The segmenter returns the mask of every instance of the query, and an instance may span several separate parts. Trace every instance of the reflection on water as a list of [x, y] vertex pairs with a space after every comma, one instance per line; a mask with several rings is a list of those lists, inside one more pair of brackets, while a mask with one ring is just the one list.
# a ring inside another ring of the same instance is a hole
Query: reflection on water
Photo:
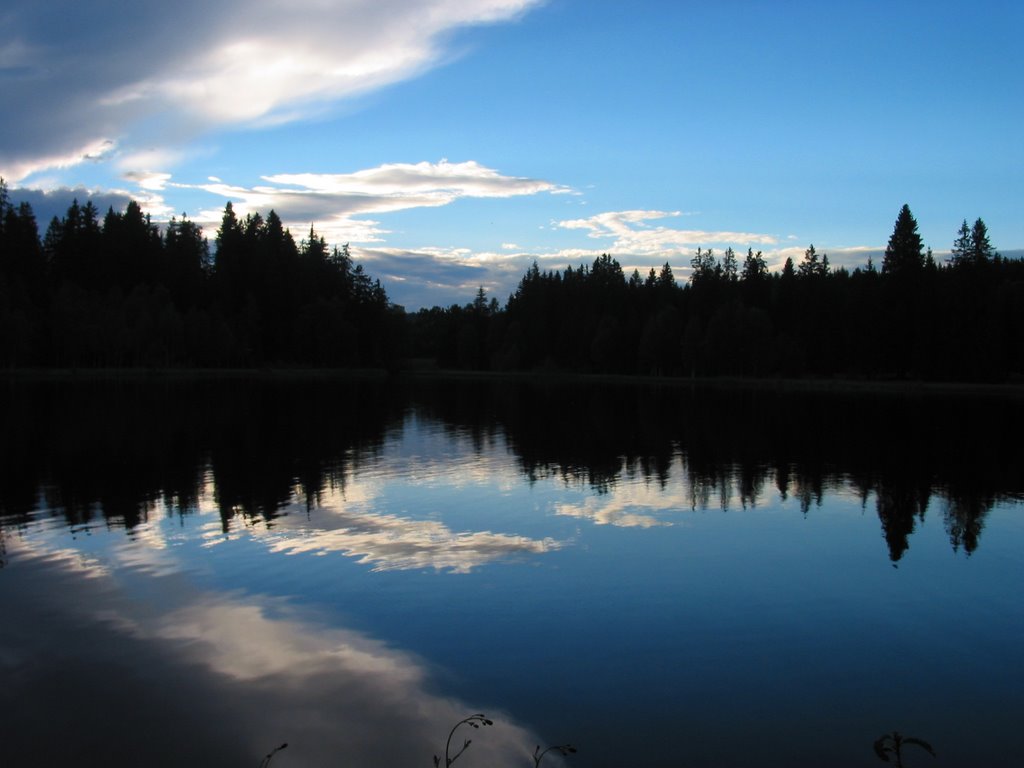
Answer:
[[1024, 575], [1021, 455], [1021, 403], [973, 398], [812, 395], [654, 387], [373, 380], [8, 383], [0, 417], [7, 426], [0, 443], [0, 612], [0, 666], [8, 682], [0, 691], [10, 730], [5, 763], [251, 765], [281, 740], [290, 744], [273, 765], [426, 765], [453, 721], [484, 709], [497, 725], [477, 735], [464, 765], [527, 765], [535, 743], [577, 743], [571, 765], [870, 765], [872, 740], [894, 728], [928, 738], [946, 759], [1012, 764], [1024, 751], [1010, 724], [1020, 719], [1024, 625], [1017, 586]]
[[549, 538], [541, 541], [487, 531], [455, 533], [438, 521], [421, 521], [389, 515], [360, 514], [348, 516], [340, 515], [329, 521], [342, 527], [331, 529], [308, 529], [299, 535], [277, 533], [270, 548], [272, 552], [321, 554], [336, 552], [357, 557], [360, 564], [372, 564], [375, 570], [405, 570], [431, 567], [438, 570], [449, 569], [458, 573], [465, 573], [483, 564], [519, 554], [540, 554], [558, 548], [559, 543]]
[[[773, 494], [797, 498], [804, 513], [821, 506], [826, 492], [852, 492], [877, 512], [892, 561], [901, 560], [917, 523], [937, 494], [952, 547], [970, 554], [978, 547], [986, 513], [1001, 500], [1023, 497], [1019, 440], [1002, 440], [1022, 418], [1020, 402], [967, 398], [799, 395], [603, 386], [582, 388], [462, 382], [403, 384], [377, 380], [291, 384], [270, 382], [11, 384], [3, 416], [7, 425], [0, 510], [9, 525], [41, 508], [63, 516], [69, 526], [88, 526], [98, 519], [133, 530], [163, 504], [181, 515], [193, 514], [210, 489], [226, 531], [234, 518], [273, 520], [298, 498], [312, 508], [366, 474], [393, 474], [397, 468], [379, 464], [384, 444], [402, 431], [410, 411], [439, 425], [455, 448], [433, 445], [425, 455], [409, 445], [400, 469], [424, 482], [433, 474], [446, 484], [489, 469], [483, 460], [496, 449], [514, 455], [527, 482], [552, 477], [594, 489], [581, 507], [562, 506], [560, 513], [620, 526], [666, 525], [652, 510], [755, 508]], [[374, 542], [423, 539], [473, 549], [474, 543], [443, 529], [416, 528], [399, 518], [367, 518], [363, 512], [349, 527], [350, 544], [323, 536], [320, 548], [349, 550], [381, 565]], [[625, 486], [635, 495], [627, 501], [602, 498]], [[638, 478], [644, 482], [644, 499], [635, 498]], [[671, 496], [683, 488], [685, 500]]]
[[[357, 632], [328, 628], [313, 617], [303, 617], [280, 600], [202, 592], [174, 577], [147, 581], [144, 594], [136, 594], [96, 563], [67, 552], [37, 553], [19, 550], [19, 566], [1, 600], [8, 622], [3, 632], [4, 710], [8, 724], [18, 723], [5, 740], [5, 765], [255, 765], [259, 756], [287, 737], [290, 751], [279, 758], [281, 765], [414, 765], [422, 763], [444, 729], [464, 715], [465, 705], [429, 692], [423, 667], [415, 658]], [[532, 735], [507, 720], [476, 747], [474, 756], [494, 765], [523, 765]]]

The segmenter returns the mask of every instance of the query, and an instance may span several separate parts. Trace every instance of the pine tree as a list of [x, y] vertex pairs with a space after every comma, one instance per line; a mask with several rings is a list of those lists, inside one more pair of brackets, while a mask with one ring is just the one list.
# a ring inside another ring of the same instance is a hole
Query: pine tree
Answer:
[[667, 261], [662, 267], [656, 281], [657, 286], [664, 290], [668, 290], [674, 288], [676, 284], [670, 264]]
[[738, 268], [736, 256], [733, 249], [729, 246], [723, 254], [722, 265], [722, 271], [727, 282], [734, 282], [737, 280], [737, 274]]
[[744, 264], [741, 279], [745, 281], [752, 281], [761, 279], [767, 277], [768, 274], [767, 265], [760, 250], [756, 254], [749, 248]]
[[951, 252], [950, 263], [954, 266], [965, 266], [971, 261], [972, 243], [971, 231], [966, 219], [964, 219], [955, 239]]
[[822, 276], [828, 273], [828, 258], [827, 254], [823, 259], [818, 259], [818, 252], [814, 250], [814, 244], [804, 252], [804, 260], [800, 262], [799, 273], [802, 278], [817, 278], [817, 276]]
[[7, 212], [12, 208], [9, 200], [9, 192], [8, 187], [3, 177], [0, 177], [0, 237], [2, 237], [4, 231]]
[[705, 251], [698, 247], [696, 254], [691, 260], [691, 271], [690, 282], [695, 285], [713, 278], [720, 269], [716, 259], [713, 254], [712, 248]]
[[982, 264], [987, 263], [993, 259], [996, 254], [990, 242], [987, 232], [987, 228], [980, 216], [975, 222], [971, 232], [970, 248], [971, 260], [974, 264]]
[[889, 240], [885, 253], [882, 266], [882, 273], [894, 275], [913, 274], [921, 271], [924, 265], [923, 246], [916, 221], [908, 205], [904, 204], [900, 211], [896, 220], [893, 233]]

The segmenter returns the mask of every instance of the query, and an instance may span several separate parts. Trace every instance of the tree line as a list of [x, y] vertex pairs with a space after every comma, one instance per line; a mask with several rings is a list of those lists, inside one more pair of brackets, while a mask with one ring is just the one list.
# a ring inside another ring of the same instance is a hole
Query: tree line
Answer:
[[992, 247], [982, 218], [956, 232], [949, 260], [939, 263], [924, 246], [908, 205], [900, 210], [881, 265], [834, 269], [826, 255], [809, 246], [798, 264], [788, 258], [781, 271], [770, 271], [762, 252], [696, 249], [688, 281], [677, 282], [670, 265], [627, 275], [611, 254], [563, 271], [541, 271], [534, 262], [504, 306], [480, 288], [471, 302], [407, 313], [389, 300], [381, 284], [352, 259], [347, 246], [330, 249], [313, 228], [298, 244], [275, 212], [238, 217], [228, 202], [211, 251], [200, 227], [183, 215], [158, 228], [135, 202], [102, 217], [92, 203], [73, 203], [62, 218], [53, 217], [42, 237], [29, 204], [13, 205], [0, 179], [0, 365], [8, 367], [256, 367], [272, 365], [327, 367], [395, 367], [403, 360], [427, 360], [443, 368], [495, 371], [556, 371], [673, 376], [827, 376], [999, 381], [1024, 373], [1024, 261], [1004, 258]]
[[200, 227], [185, 216], [172, 218], [162, 231], [133, 200], [122, 213], [109, 209], [102, 219], [94, 204], [74, 201], [62, 218], [53, 217], [42, 238], [31, 206], [11, 203], [6, 185], [0, 179], [0, 365], [17, 367], [248, 367], [288, 365], [381, 367], [391, 364], [402, 323], [380, 283], [353, 262], [347, 246], [330, 249], [313, 228], [298, 244], [273, 210], [264, 219], [258, 212], [239, 219], [228, 202], [216, 236], [214, 257]]
[[831, 267], [827, 256], [810, 244], [799, 264], [788, 258], [781, 271], [770, 271], [762, 253], [748, 249], [744, 258], [730, 248], [720, 255], [698, 247], [687, 283], [678, 284], [668, 263], [643, 277], [636, 269], [628, 276], [610, 254], [600, 255], [591, 265], [542, 272], [534, 262], [502, 309], [481, 290], [469, 305], [421, 310], [410, 318], [410, 335], [415, 353], [438, 360], [440, 366], [489, 370], [566, 370], [599, 373], [685, 376], [827, 376], [992, 381], [1024, 373], [1024, 262], [1003, 258], [991, 245], [983, 219], [959, 229], [948, 261], [940, 264], [924, 246], [910, 207], [902, 206], [881, 262], [850, 270]]

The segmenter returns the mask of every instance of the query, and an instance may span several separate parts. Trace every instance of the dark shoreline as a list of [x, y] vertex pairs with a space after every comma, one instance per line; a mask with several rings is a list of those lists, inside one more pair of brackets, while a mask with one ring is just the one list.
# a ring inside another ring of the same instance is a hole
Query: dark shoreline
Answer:
[[83, 368], [71, 369], [27, 368], [2, 369], [0, 379], [8, 381], [153, 381], [226, 380], [315, 381], [380, 379], [509, 381], [566, 384], [570, 383], [635, 384], [672, 388], [798, 393], [871, 394], [939, 396], [979, 396], [1009, 398], [1024, 398], [1024, 382], [1017, 381], [1000, 383], [824, 378], [681, 377], [583, 373], [567, 371], [523, 371], [501, 372], [430, 368], [401, 369], [397, 371], [370, 369], [263, 367], [259, 368]]

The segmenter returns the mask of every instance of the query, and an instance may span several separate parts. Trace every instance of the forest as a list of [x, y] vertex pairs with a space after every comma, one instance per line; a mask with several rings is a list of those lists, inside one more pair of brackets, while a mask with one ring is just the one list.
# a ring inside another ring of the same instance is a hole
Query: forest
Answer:
[[313, 229], [298, 243], [274, 211], [237, 218], [229, 202], [211, 247], [200, 227], [183, 215], [159, 227], [132, 201], [122, 213], [73, 202], [63, 218], [53, 217], [42, 236], [30, 205], [13, 203], [0, 180], [0, 365], [9, 368], [204, 368], [287, 367], [400, 369], [405, 364], [477, 371], [539, 371], [698, 377], [827, 377], [956, 381], [1008, 381], [1024, 375], [1024, 261], [1002, 257], [991, 244], [983, 220], [965, 221], [953, 238], [949, 260], [938, 261], [924, 245], [908, 205], [900, 209], [881, 264], [837, 269], [811, 244], [798, 264], [788, 259], [781, 271], [770, 271], [761, 252], [696, 250], [687, 282], [677, 282], [670, 266], [627, 274], [611, 254], [563, 271], [541, 271], [535, 262], [503, 305], [480, 288], [470, 302], [406, 313], [343, 247], [330, 248]]
[[611, 255], [601, 255], [590, 265], [543, 273], [535, 264], [525, 275], [503, 309], [481, 292], [468, 305], [422, 310], [410, 318], [411, 347], [445, 367], [490, 370], [562, 370], [662, 376], [825, 377], [975, 381], [1004, 381], [1024, 372], [1024, 262], [1004, 258], [991, 246], [983, 220], [960, 226], [948, 261], [940, 264], [924, 246], [909, 206], [902, 206], [880, 267], [870, 262], [855, 270], [836, 269], [811, 245], [797, 265], [789, 258], [780, 272], [769, 272], [763, 254], [749, 249], [743, 259], [730, 248], [720, 256], [699, 247], [692, 259], [690, 280], [680, 286], [668, 264], [643, 276], [636, 271], [627, 276]]
[[265, 218], [255, 213], [239, 220], [228, 202], [212, 251], [200, 227], [186, 218], [172, 218], [162, 230], [132, 201], [122, 213], [109, 210], [101, 220], [92, 202], [72, 204], [62, 219], [53, 218], [40, 240], [35, 216], [28, 204], [13, 205], [0, 184], [0, 365], [14, 367], [100, 368], [314, 366], [384, 367], [392, 360], [403, 325], [399, 310], [391, 305], [382, 286], [353, 261], [346, 247], [330, 249], [314, 231], [298, 244], [273, 210]]

